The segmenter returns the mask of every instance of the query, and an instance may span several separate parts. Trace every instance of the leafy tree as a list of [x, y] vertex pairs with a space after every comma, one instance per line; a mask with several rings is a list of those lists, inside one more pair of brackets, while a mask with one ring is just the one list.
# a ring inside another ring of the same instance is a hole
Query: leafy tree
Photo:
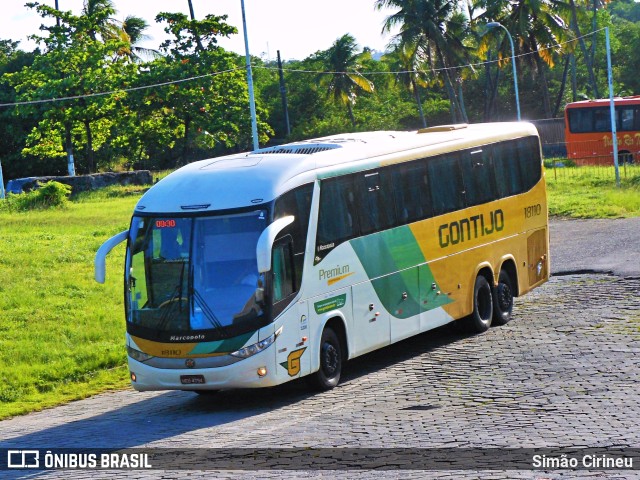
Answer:
[[60, 26], [42, 27], [49, 35], [32, 37], [44, 48], [44, 53], [36, 58], [33, 64], [16, 73], [7, 76], [14, 87], [20, 101], [36, 101], [44, 99], [74, 97], [70, 100], [20, 108], [20, 113], [29, 115], [41, 109], [39, 125], [28, 136], [24, 153], [46, 158], [59, 158], [62, 154], [60, 141], [66, 128], [67, 135], [86, 145], [84, 170], [91, 172], [96, 168], [94, 152], [108, 139], [109, 130], [118, 117], [117, 112], [118, 103], [126, 96], [122, 92], [94, 97], [90, 95], [100, 92], [118, 91], [124, 87], [136, 73], [137, 68], [118, 54], [126, 45], [118, 39], [106, 36], [103, 40], [97, 38], [109, 30], [103, 27], [113, 10], [109, 8], [92, 10], [90, 14], [75, 16], [68, 12], [61, 12], [50, 7], [34, 3], [28, 5], [37, 10], [43, 18], [51, 17], [60, 19]]
[[[203, 20], [190, 20], [182, 13], [161, 13], [155, 18], [159, 22], [167, 22], [165, 31], [174, 37], [161, 44], [161, 49], [166, 55], [148, 64], [148, 72], [141, 74], [146, 84], [163, 82], [169, 79], [186, 81], [166, 86], [159, 90], [147, 92], [144, 101], [161, 111], [165, 121], [178, 127], [182, 133], [181, 148], [177, 163], [184, 163], [192, 159], [198, 149], [202, 150], [238, 148], [248, 148], [251, 143], [247, 85], [239, 57], [217, 46], [217, 37], [235, 34], [237, 29], [225, 23], [226, 16], [207, 15]], [[259, 120], [260, 141], [265, 143], [272, 131], [269, 125]], [[258, 113], [261, 117], [265, 113], [258, 105]]]

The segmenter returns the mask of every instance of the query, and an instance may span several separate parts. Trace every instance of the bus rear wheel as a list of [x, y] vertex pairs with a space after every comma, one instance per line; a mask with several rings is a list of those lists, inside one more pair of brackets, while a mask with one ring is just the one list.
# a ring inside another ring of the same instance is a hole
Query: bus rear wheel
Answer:
[[619, 160], [619, 164], [633, 164], [634, 162], [634, 157], [632, 153], [628, 151], [624, 150], [618, 153]]
[[469, 331], [476, 333], [481, 333], [486, 331], [491, 325], [493, 317], [493, 300], [492, 289], [486, 278], [479, 274], [475, 281], [473, 299], [473, 313], [465, 319], [466, 326]]
[[507, 271], [501, 270], [499, 275], [498, 284], [495, 288], [493, 294], [493, 323], [496, 325], [503, 325], [507, 323], [511, 320], [513, 305], [513, 291], [511, 279]]
[[338, 383], [340, 379], [342, 367], [342, 350], [340, 341], [334, 330], [330, 328], [325, 328], [322, 334], [320, 345], [320, 367], [318, 371], [309, 377], [310, 385], [318, 390], [323, 391], [333, 389]]

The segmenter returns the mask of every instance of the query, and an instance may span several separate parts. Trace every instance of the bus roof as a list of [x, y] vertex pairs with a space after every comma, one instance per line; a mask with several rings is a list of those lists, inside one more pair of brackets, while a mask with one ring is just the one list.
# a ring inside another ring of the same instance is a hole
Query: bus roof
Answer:
[[537, 135], [536, 127], [526, 122], [450, 125], [434, 127], [412, 132], [389, 131], [350, 133], [297, 142], [234, 155], [213, 158], [192, 163], [170, 174], [144, 194], [136, 206], [136, 213], [149, 213], [166, 214], [215, 211], [239, 208], [266, 203], [297, 186], [320, 179], [347, 173], [372, 169], [388, 165], [508, 139]]
[[[610, 105], [610, 99], [606, 99], [601, 99], [585, 100], [581, 101], [571, 102], [566, 105], [565, 109], [580, 108], [586, 108], [605, 107]], [[614, 104], [640, 104], [640, 96], [626, 96], [624, 97], [614, 97]]]

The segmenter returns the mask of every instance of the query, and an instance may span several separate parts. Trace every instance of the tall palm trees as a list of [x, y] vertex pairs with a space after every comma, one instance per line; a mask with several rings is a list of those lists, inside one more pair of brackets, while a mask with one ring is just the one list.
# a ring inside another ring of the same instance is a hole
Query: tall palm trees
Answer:
[[334, 42], [331, 48], [317, 55], [323, 61], [330, 71], [330, 75], [320, 77], [321, 83], [326, 83], [327, 93], [337, 103], [347, 106], [349, 117], [354, 128], [356, 124], [353, 109], [357, 96], [361, 92], [373, 93], [374, 87], [372, 82], [368, 80], [359, 73], [358, 55], [357, 51], [358, 46], [354, 37], [349, 34], [345, 34]]
[[[504, 0], [498, 1], [486, 2], [486, 10], [479, 18], [489, 21], [499, 21], [509, 30], [516, 40], [518, 53], [525, 55], [524, 59], [530, 63], [532, 72], [536, 72], [542, 92], [542, 98], [545, 114], [551, 117], [551, 105], [545, 70], [546, 65], [553, 66], [556, 54], [561, 51], [561, 44], [568, 39], [568, 23], [564, 19], [570, 15], [569, 5], [562, 0]], [[508, 46], [503, 42], [505, 50]]]
[[376, 0], [375, 5], [378, 9], [390, 8], [397, 11], [385, 19], [383, 31], [389, 32], [399, 26], [400, 30], [395, 39], [401, 44], [415, 45], [417, 54], [442, 81], [451, 102], [452, 121], [467, 121], [463, 100], [456, 88], [462, 80], [462, 70], [457, 67], [466, 63], [470, 56], [469, 49], [463, 42], [469, 31], [468, 20], [459, 7], [458, 2], [445, 0]]

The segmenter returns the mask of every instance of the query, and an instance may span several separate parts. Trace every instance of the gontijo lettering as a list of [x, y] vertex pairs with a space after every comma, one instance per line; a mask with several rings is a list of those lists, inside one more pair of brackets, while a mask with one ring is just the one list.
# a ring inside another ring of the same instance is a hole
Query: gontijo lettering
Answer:
[[485, 218], [485, 214], [476, 215], [446, 224], [440, 225], [438, 229], [439, 245], [443, 248], [487, 235], [497, 232], [502, 231], [504, 227], [504, 214], [501, 209], [497, 209], [489, 214], [489, 218]]

